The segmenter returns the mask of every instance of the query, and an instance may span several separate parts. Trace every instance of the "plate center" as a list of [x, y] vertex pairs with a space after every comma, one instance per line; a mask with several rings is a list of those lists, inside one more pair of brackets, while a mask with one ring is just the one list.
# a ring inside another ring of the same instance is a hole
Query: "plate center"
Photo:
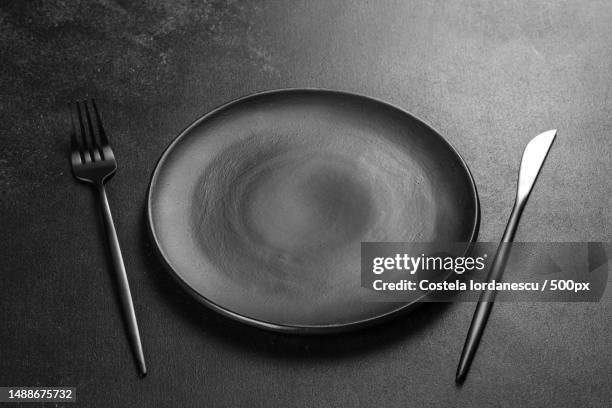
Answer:
[[270, 171], [258, 173], [266, 177], [254, 177], [247, 188], [248, 194], [244, 197], [248, 226], [260, 241], [278, 250], [296, 255], [302, 255], [306, 252], [325, 250], [330, 251], [358, 240], [373, 221], [376, 215], [373, 193], [366, 178], [362, 176], [357, 166], [341, 157], [327, 157], [321, 154], [297, 161], [289, 160], [277, 164]]

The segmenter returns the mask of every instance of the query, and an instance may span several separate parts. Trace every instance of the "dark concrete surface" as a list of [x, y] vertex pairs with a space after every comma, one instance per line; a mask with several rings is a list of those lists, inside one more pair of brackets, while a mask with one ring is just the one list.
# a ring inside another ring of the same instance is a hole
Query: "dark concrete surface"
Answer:
[[[343, 1], [241, 2], [152, 0], [141, 2], [104, 0], [89, 2], [51, 0], [47, 1], [3, 1], [0, 6], [0, 145], [0, 246], [0, 386], [77, 386], [78, 406], [138, 406], [361, 406], [418, 407], [422, 406], [609, 407], [612, 400], [612, 327], [610, 294], [599, 304], [497, 304], [468, 379], [461, 389], [453, 384], [456, 365], [473, 309], [473, 304], [431, 304], [394, 322], [363, 332], [326, 338], [302, 338], [264, 332], [239, 325], [209, 312], [184, 295], [161, 267], [146, 236], [143, 218], [148, 179], [162, 150], [182, 128], [213, 107], [253, 91], [284, 87], [326, 87], [363, 93], [398, 104], [433, 125], [461, 152], [474, 174], [482, 204], [481, 240], [496, 240], [501, 235], [511, 204], [520, 154], [526, 142], [541, 131], [557, 127], [560, 134], [524, 214], [516, 239], [523, 241], [611, 240], [612, 97], [612, 3], [607, 1]], [[120, 163], [119, 171], [107, 187], [132, 288], [151, 374], [145, 379], [138, 379], [121, 323], [93, 192], [71, 177], [68, 160], [69, 121], [65, 101], [84, 96], [96, 97]]]

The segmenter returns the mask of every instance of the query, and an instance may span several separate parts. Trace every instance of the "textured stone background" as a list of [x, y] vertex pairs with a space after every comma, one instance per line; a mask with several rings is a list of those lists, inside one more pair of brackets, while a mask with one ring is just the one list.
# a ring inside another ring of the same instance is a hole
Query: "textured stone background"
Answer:
[[[0, 289], [0, 385], [75, 385], [81, 406], [420, 406], [610, 406], [612, 399], [612, 303], [588, 304], [497, 304], [468, 380], [461, 389], [453, 384], [456, 365], [473, 309], [471, 304], [429, 305], [394, 322], [368, 331], [326, 338], [302, 338], [264, 332], [239, 325], [211, 313], [185, 296], [162, 270], [147, 239], [144, 224], [145, 195], [149, 177], [162, 150], [182, 128], [213, 107], [253, 91], [284, 87], [328, 87], [367, 94], [401, 105], [439, 130], [463, 155], [475, 176], [482, 204], [481, 240], [498, 240], [511, 206], [520, 154], [526, 142], [541, 131], [558, 127], [559, 135], [524, 214], [516, 239], [524, 241], [612, 240], [610, 198], [612, 107], [612, 3], [608, 1], [275, 1], [92, 1], [3, 1], [0, 5], [0, 117], [0, 222]], [[71, 178], [68, 160], [68, 99], [96, 96], [121, 166], [108, 188], [132, 287], [151, 373], [145, 380], [138, 380], [118, 313], [93, 192]]]

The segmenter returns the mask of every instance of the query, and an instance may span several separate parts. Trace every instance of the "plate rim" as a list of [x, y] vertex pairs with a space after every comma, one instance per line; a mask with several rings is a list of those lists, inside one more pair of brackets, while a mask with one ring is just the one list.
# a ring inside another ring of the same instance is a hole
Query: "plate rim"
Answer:
[[253, 318], [233, 311], [216, 303], [199, 293], [184, 280], [171, 265], [160, 244], [153, 225], [152, 200], [152, 191], [157, 182], [163, 164], [175, 146], [195, 127], [217, 113], [232, 106], [257, 97], [274, 94], [309, 93], [324, 93], [358, 98], [388, 107], [419, 122], [441, 139], [441, 140], [459, 160], [468, 177], [475, 204], [475, 213], [474, 222], [470, 238], [468, 242], [472, 243], [477, 240], [481, 219], [481, 211], [478, 191], [472, 174], [465, 160], [453, 145], [428, 123], [405, 109], [396, 105], [374, 97], [350, 91], [316, 87], [292, 87], [288, 88], [278, 88], [255, 92], [238, 97], [215, 107], [201, 116], [179, 132], [166, 147], [157, 161], [149, 181], [147, 192], [146, 217], [148, 234], [164, 267], [179, 284], [184, 289], [193, 297], [208, 308], [224, 316], [245, 324], [259, 328], [280, 332], [303, 334], [320, 334], [335, 333], [354, 330], [371, 326], [396, 317], [422, 304], [421, 300], [428, 295], [428, 291], [420, 297], [410, 302], [389, 302], [400, 304], [397, 308], [380, 315], [352, 322], [335, 324], [317, 325], [292, 325], [276, 323]]

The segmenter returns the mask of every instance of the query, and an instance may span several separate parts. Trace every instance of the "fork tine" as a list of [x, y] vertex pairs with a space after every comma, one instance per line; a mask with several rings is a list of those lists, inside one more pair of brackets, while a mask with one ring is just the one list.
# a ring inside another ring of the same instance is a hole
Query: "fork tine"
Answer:
[[107, 146], [109, 145], [109, 141], [104, 130], [97, 106], [94, 98], [91, 99], [91, 104], [93, 108], [95, 118], [95, 122], [97, 126], [98, 133], [100, 137], [100, 140], [103, 146]]
[[93, 109], [94, 115], [93, 114], [94, 122], [94, 126], [97, 127], [97, 132], [101, 145], [101, 149], [104, 159], [114, 160], [114, 155], [110, 146], [110, 144], [102, 123], [100, 115], [94, 97], [90, 101]]
[[101, 146], [101, 141], [99, 129], [98, 119], [96, 118], [95, 111], [92, 105], [93, 98], [85, 101], [87, 116], [89, 120], [90, 128], [94, 137], [94, 145], [100, 148]]
[[100, 144], [95, 134], [94, 127], [92, 121], [92, 117], [90, 113], [89, 103], [88, 100], [83, 100], [83, 108], [85, 112], [86, 126], [87, 130], [92, 146], [92, 150], [91, 150], [94, 161], [98, 161], [101, 160], [101, 153]]
[[79, 103], [80, 126], [83, 133], [86, 145], [92, 161], [97, 161], [101, 159], [100, 154], [97, 150], [95, 140], [93, 134], [92, 127], [89, 119], [89, 115], [87, 111], [86, 100], [83, 100], [77, 103]]
[[85, 162], [93, 162], [93, 157], [91, 154], [92, 148], [90, 140], [87, 133], [86, 119], [85, 118], [82, 111], [82, 101], [76, 100], [76, 109], [78, 116], [78, 128], [84, 144], [83, 156]]
[[81, 163], [84, 161], [85, 151], [85, 146], [84, 146], [82, 133], [80, 131], [80, 126], [76, 124], [79, 123], [78, 105], [74, 102], [68, 104], [70, 111], [70, 115], [72, 127], [71, 140], [71, 146], [73, 154], [73, 161], [76, 160], [75, 151], [78, 155], [78, 162]]

